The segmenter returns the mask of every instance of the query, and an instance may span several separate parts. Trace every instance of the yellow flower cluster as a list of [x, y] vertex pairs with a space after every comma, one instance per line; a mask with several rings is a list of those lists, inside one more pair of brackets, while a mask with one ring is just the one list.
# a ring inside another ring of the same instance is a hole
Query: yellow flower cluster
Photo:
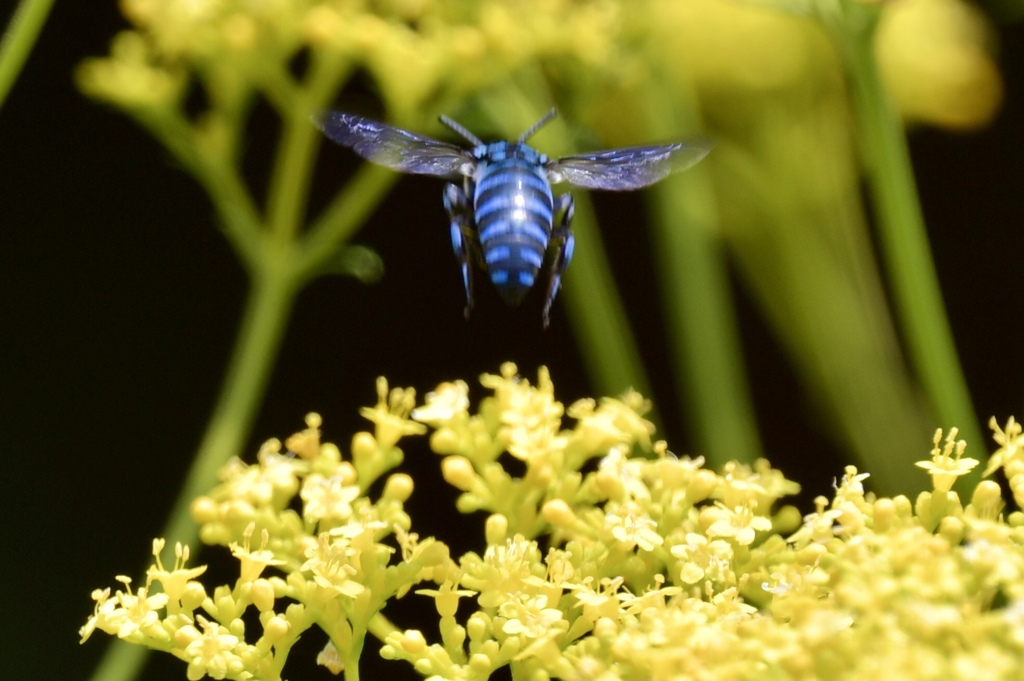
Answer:
[[[808, 77], [808, 71], [832, 59], [805, 22], [778, 9], [809, 12], [814, 0], [773, 0], [767, 3], [724, 3], [719, 0], [623, 2], [619, 0], [396, 0], [373, 2], [354, 0], [121, 0], [122, 11], [134, 27], [115, 37], [109, 58], [87, 60], [79, 74], [80, 85], [90, 94], [131, 109], [179, 103], [193, 75], [203, 82], [213, 110], [238, 107], [245, 92], [256, 91], [276, 101], [301, 94], [295, 87], [303, 79], [312, 89], [301, 97], [332, 98], [337, 77], [362, 68], [372, 77], [393, 121], [413, 123], [425, 105], [460, 101], [506, 81], [520, 68], [541, 63], [560, 89], [584, 89], [609, 77], [631, 88], [666, 65], [684, 83], [695, 82], [715, 100], [725, 91], [770, 89]], [[957, 128], [978, 126], [990, 120], [1001, 99], [1001, 82], [991, 52], [991, 31], [980, 13], [962, 0], [910, 0], [883, 9], [878, 53], [888, 81], [907, 117]], [[312, 108], [327, 102], [309, 101]]]
[[[664, 678], [1019, 678], [1024, 651], [1024, 512], [1005, 509], [997, 482], [981, 482], [965, 506], [951, 489], [953, 479], [971, 466], [953, 432], [937, 433], [930, 463], [935, 488], [914, 502], [905, 497], [876, 498], [864, 487], [868, 475], [848, 466], [830, 499], [821, 495], [805, 518], [778, 502], [799, 488], [763, 460], [751, 467], [735, 464], [718, 473], [670, 452], [643, 415], [650, 405], [634, 392], [617, 399], [582, 400], [564, 409], [543, 367], [534, 386], [510, 363], [480, 381], [490, 392], [473, 412], [466, 382], [443, 383], [417, 408], [413, 390], [390, 389], [381, 378], [376, 407], [362, 411], [376, 427], [352, 438], [352, 461], [343, 461], [336, 446], [319, 442], [319, 416], [308, 416], [306, 430], [288, 439], [285, 454], [276, 440], [266, 444], [252, 466], [236, 461], [224, 468], [222, 485], [193, 504], [205, 541], [227, 546], [239, 561], [239, 580], [210, 593], [197, 581], [205, 568], [185, 568], [189, 550], [179, 546], [173, 570], [163, 567], [158, 540], [145, 588], [95, 591], [96, 610], [81, 632], [84, 641], [96, 629], [173, 654], [188, 662], [188, 678], [280, 678], [288, 651], [303, 631], [316, 624], [331, 638], [319, 661], [334, 672], [354, 668], [368, 630], [384, 640], [383, 657], [408, 662], [425, 678], [479, 679], [509, 665], [515, 678], [659, 679]], [[411, 478], [392, 473], [376, 502], [367, 497], [368, 486], [401, 462], [400, 437], [424, 432], [424, 423], [432, 428], [431, 442], [448, 482], [460, 490], [459, 509], [486, 512], [486, 548], [454, 559], [438, 539], [417, 540], [402, 504], [412, 492]], [[432, 599], [439, 617], [437, 631], [377, 626], [382, 608], [423, 581], [437, 586], [415, 591]], [[995, 436], [1001, 446], [987, 472], [1007, 471], [1016, 492], [1024, 469], [1024, 434], [1012, 419]], [[249, 643], [241, 616], [253, 604], [263, 632]]]
[[[361, 432], [353, 438], [354, 461], [343, 461], [337, 446], [319, 443], [319, 415], [307, 415], [307, 428], [288, 439], [285, 453], [278, 440], [264, 444], [254, 465], [235, 459], [222, 468], [220, 486], [193, 502], [192, 508], [203, 542], [225, 546], [239, 562], [239, 577], [234, 584], [216, 587], [211, 595], [197, 579], [207, 568], [186, 568], [189, 548], [177, 545], [174, 569], [166, 570], [160, 558], [164, 540], [154, 541], [155, 564], [148, 570], [146, 586], [131, 593], [129, 577], [118, 578], [126, 587], [111, 598], [109, 589], [94, 591], [95, 612], [80, 632], [83, 642], [97, 629], [134, 643], [171, 653], [188, 663], [188, 678], [279, 679], [290, 649], [304, 631], [316, 624], [328, 633], [332, 644], [322, 656], [323, 664], [338, 671], [358, 660], [333, 651], [351, 651], [365, 636], [369, 623], [386, 603], [449, 562], [445, 545], [409, 534], [410, 519], [402, 508], [412, 491], [412, 480], [401, 472], [387, 477], [378, 500], [370, 501], [366, 489], [403, 460], [393, 443], [403, 434], [423, 432], [424, 427], [405, 418], [415, 399], [413, 391], [391, 390], [380, 381], [381, 403], [363, 413], [378, 426], [375, 433]], [[251, 605], [256, 608], [262, 632], [254, 642], [247, 642], [243, 615]], [[401, 548], [401, 559], [392, 561], [395, 549], [387, 540]], [[296, 496], [301, 500], [301, 511], [291, 509]], [[251, 538], [258, 533], [261, 541], [256, 549]]]
[[134, 27], [115, 38], [110, 57], [86, 61], [79, 82], [89, 94], [132, 108], [174, 101], [185, 93], [186, 73], [194, 73], [205, 82], [213, 108], [248, 88], [278, 98], [298, 55], [308, 56], [308, 82], [363, 68], [374, 80], [393, 120], [409, 121], [423, 105], [452, 97], [457, 100], [504, 79], [531, 60], [568, 57], [592, 66], [599, 63], [614, 64], [614, 49], [628, 8], [616, 0], [534, 0], [478, 2], [474, 0], [392, 0], [373, 3], [357, 0], [122, 0], [122, 10]]

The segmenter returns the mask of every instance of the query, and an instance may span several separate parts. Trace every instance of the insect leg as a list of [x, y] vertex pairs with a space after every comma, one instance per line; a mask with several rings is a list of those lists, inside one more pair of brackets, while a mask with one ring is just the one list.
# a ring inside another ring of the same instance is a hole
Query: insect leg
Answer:
[[455, 255], [459, 263], [467, 299], [465, 314], [467, 319], [473, 306], [473, 291], [471, 269], [471, 261], [475, 258], [475, 254], [478, 249], [476, 245], [476, 236], [472, 228], [473, 222], [472, 209], [466, 192], [455, 184], [449, 182], [445, 187], [443, 198], [444, 206], [450, 218], [450, 234]]
[[550, 310], [561, 284], [561, 278], [572, 258], [574, 247], [574, 237], [570, 227], [574, 213], [574, 201], [571, 194], [565, 193], [555, 199], [554, 214], [562, 213], [562, 217], [557, 227], [553, 230], [551, 243], [555, 251], [554, 261], [551, 266], [551, 274], [545, 303], [542, 315], [544, 328], [548, 328]]

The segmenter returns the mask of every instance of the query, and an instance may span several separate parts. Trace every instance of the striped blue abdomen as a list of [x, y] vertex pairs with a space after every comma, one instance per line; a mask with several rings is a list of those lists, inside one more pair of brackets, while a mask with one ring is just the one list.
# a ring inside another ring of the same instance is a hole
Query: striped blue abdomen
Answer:
[[552, 231], [553, 213], [553, 199], [540, 154], [526, 145], [503, 143], [489, 145], [486, 161], [477, 180], [473, 201], [479, 241], [488, 273], [503, 299], [510, 305], [517, 305], [533, 285], [543, 262]]

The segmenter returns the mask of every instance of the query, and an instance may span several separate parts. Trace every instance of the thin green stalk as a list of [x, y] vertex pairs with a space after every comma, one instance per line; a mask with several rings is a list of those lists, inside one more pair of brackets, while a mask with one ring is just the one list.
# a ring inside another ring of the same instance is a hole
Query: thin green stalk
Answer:
[[203, 184], [211, 198], [219, 216], [220, 227], [246, 269], [252, 275], [259, 271], [262, 256], [261, 249], [261, 218], [243, 179], [235, 167], [226, 165], [219, 168], [204, 167], [195, 171], [196, 176]]
[[0, 108], [4, 102], [34, 45], [52, 7], [53, 0], [22, 0], [12, 15], [10, 22], [0, 41]]
[[[625, 307], [617, 289], [607, 254], [601, 239], [592, 202], [586, 195], [577, 193], [573, 226], [576, 242], [576, 254], [567, 277], [563, 293], [567, 313], [595, 390], [601, 394], [616, 395], [631, 387], [646, 396], [651, 396], [652, 392], [635, 338], [631, 330]], [[657, 417], [648, 415], [656, 421]]]
[[677, 384], [686, 401], [687, 419], [694, 429], [696, 447], [707, 459], [712, 468], [718, 469], [731, 460], [752, 462], [763, 454], [744, 368], [744, 358], [734, 313], [723, 247], [715, 230], [716, 214], [708, 172], [698, 168], [679, 178], [673, 177], [652, 191], [653, 214], [652, 227], [670, 338], [670, 347]]
[[362, 628], [356, 629], [354, 625], [351, 640], [351, 645], [348, 650], [342, 651], [344, 662], [344, 676], [346, 681], [359, 681], [360, 677], [359, 663], [361, 658], [364, 647], [366, 635], [366, 629]]
[[301, 110], [284, 113], [283, 128], [271, 181], [268, 203], [267, 218], [269, 231], [275, 243], [284, 244], [293, 240], [300, 229], [303, 217], [302, 212], [307, 202], [313, 155], [316, 149], [315, 139], [320, 133], [309, 121], [308, 112]]
[[[744, 357], [734, 312], [723, 246], [717, 229], [718, 215], [709, 168], [701, 164], [682, 175], [672, 176], [651, 190], [652, 231], [670, 334], [670, 347], [678, 389], [686, 399], [687, 421], [693, 425], [697, 451], [702, 452], [715, 469], [732, 460], [752, 462], [763, 454], [744, 368]], [[689, 130], [697, 128], [697, 115], [680, 85], [669, 90], [654, 80], [643, 97], [648, 109], [656, 111], [651, 120], [651, 130], [659, 137], [667, 139], [681, 122]]]
[[383, 642], [390, 635], [399, 632], [399, 628], [380, 612], [377, 612], [371, 619], [367, 626], [367, 631], [379, 640]]
[[[977, 454], [985, 451], [985, 445], [962, 371], [942, 299], [941, 289], [931, 256], [927, 233], [919, 201], [904, 129], [884, 87], [874, 54], [874, 33], [877, 17], [876, 13], [848, 16], [830, 23], [845, 60], [853, 89], [855, 110], [862, 136], [868, 184], [876, 213], [882, 248], [910, 358], [942, 425], [958, 427], [963, 437]], [[967, 489], [981, 478], [977, 470], [961, 483]], [[872, 8], [857, 8], [863, 11], [877, 11]]]

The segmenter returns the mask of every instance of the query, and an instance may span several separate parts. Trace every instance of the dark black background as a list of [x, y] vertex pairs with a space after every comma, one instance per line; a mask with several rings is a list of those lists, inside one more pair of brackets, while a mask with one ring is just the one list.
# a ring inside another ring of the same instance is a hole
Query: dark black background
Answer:
[[[120, 114], [84, 99], [72, 86], [72, 67], [86, 56], [104, 54], [121, 21], [113, 3], [58, 2], [27, 66], [0, 113], [0, 311], [0, 360], [7, 462], [3, 491], [3, 654], [0, 675], [9, 678], [84, 678], [108, 643], [102, 634], [80, 647], [75, 634], [91, 610], [90, 589], [112, 584], [115, 573], [138, 574], [153, 535], [159, 531], [210, 412], [232, 344], [247, 287], [245, 276], [219, 231], [206, 196], [151, 138]], [[443, 379], [473, 378], [511, 358], [530, 379], [542, 362], [550, 367], [564, 403], [592, 393], [561, 306], [556, 303], [550, 330], [540, 329], [538, 291], [518, 310], [508, 310], [488, 287], [481, 287], [474, 318], [462, 319], [462, 294], [435, 181], [406, 178], [356, 240], [379, 251], [387, 276], [374, 287], [338, 277], [317, 281], [300, 297], [250, 445], [300, 429], [305, 412], [316, 409], [325, 417], [324, 436], [347, 449], [350, 435], [363, 426], [356, 409], [373, 403], [376, 375], [424, 391]], [[1022, 185], [1024, 178], [1024, 35], [1019, 24], [1004, 28], [1000, 62], [1008, 90], [1002, 113], [989, 129], [970, 135], [919, 129], [911, 137], [915, 168], [948, 309], [980, 421], [1022, 412]], [[811, 419], [790, 370], [749, 302], [741, 294], [738, 308], [768, 454], [815, 493], [823, 492], [840, 465], [836, 450]], [[608, 232], [609, 251], [638, 329], [662, 414], [678, 414], [678, 399], [668, 383], [660, 324], [648, 288], [654, 285], [642, 230]], [[412, 513], [418, 531], [454, 542], [476, 540], [478, 529], [439, 525], [429, 506], [451, 498], [435, 469], [435, 458], [419, 443], [406, 449], [418, 486]], [[341, 178], [344, 154], [333, 148], [319, 166], [317, 197], [323, 201]], [[642, 208], [636, 197], [598, 197], [603, 224], [612, 225]], [[675, 452], [688, 452], [687, 425], [671, 418], [665, 434]], [[184, 678], [182, 664], [169, 658], [147, 671], [146, 677]], [[274, 138], [254, 140], [253, 164], [273, 155]], [[300, 655], [294, 676], [305, 674], [320, 640]]]

